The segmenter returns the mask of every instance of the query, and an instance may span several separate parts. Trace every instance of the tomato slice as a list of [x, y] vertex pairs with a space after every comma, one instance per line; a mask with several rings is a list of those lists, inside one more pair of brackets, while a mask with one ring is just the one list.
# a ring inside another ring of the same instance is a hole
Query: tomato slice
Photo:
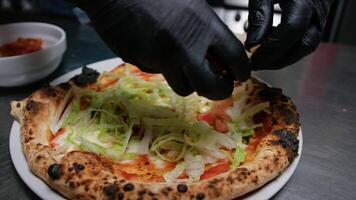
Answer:
[[61, 128], [52, 136], [51, 137], [49, 140], [49, 143], [51, 147], [55, 147], [57, 146], [56, 141], [56, 139], [60, 136], [65, 133], [65, 129], [63, 128]]
[[209, 168], [205, 171], [201, 177], [201, 180], [208, 179], [215, 176], [228, 171], [229, 169], [230, 171], [230, 164], [228, 162], [224, 162], [222, 163], [221, 163]]
[[145, 80], [148, 80], [155, 76], [155, 74], [147, 73], [142, 71], [138, 68], [134, 66], [133, 65], [131, 70], [134, 74], [135, 73], [139, 76]]
[[197, 120], [201, 121], [205, 121], [210, 124], [212, 123], [214, 119], [213, 118], [213, 114], [210, 112], [204, 112], [206, 113], [198, 114], [197, 116]]
[[225, 133], [229, 131], [228, 127], [227, 122], [231, 121], [230, 117], [226, 114], [226, 109], [232, 106], [233, 104], [233, 100], [230, 96], [230, 98], [224, 100], [218, 101], [216, 101], [210, 111], [200, 114], [197, 115], [197, 120], [205, 121], [215, 128], [218, 132]]
[[227, 133], [229, 130], [227, 123], [228, 122], [226, 122], [221, 119], [216, 119], [215, 122], [215, 129], [219, 132], [223, 133]]
[[138, 175], [132, 174], [131, 174], [121, 171], [121, 175], [123, 176], [125, 180], [130, 180], [136, 177]]
[[247, 148], [246, 147], [247, 157], [246, 159], [247, 161], [253, 158], [249, 156], [256, 152], [257, 149], [260, 143], [265, 136], [272, 130], [273, 124], [272, 118], [271, 115], [268, 114], [262, 111], [263, 112], [258, 113], [253, 116], [253, 119], [255, 123], [263, 123], [263, 127], [259, 127], [254, 130], [255, 134], [249, 139], [249, 142]]
[[185, 179], [189, 178], [188, 174], [184, 171], [178, 178], [179, 179]]
[[216, 112], [225, 112], [225, 110], [233, 105], [233, 101], [232, 97], [230, 97], [228, 98], [223, 100], [217, 101], [215, 103], [213, 108], [211, 109], [214, 110]]
[[100, 80], [101, 86], [105, 88], [106, 88], [114, 84], [118, 81], [118, 78], [109, 77], [105, 76], [102, 76]]

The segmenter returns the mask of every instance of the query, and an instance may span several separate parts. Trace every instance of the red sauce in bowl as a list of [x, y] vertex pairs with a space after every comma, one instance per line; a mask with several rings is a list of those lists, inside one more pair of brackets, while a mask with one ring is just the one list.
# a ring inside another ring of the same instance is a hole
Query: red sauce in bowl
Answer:
[[38, 51], [42, 49], [42, 45], [43, 43], [42, 39], [38, 38], [18, 38], [16, 41], [2, 45], [1, 47], [0, 45], [0, 56], [4, 57], [9, 56], [14, 56], [26, 54]]

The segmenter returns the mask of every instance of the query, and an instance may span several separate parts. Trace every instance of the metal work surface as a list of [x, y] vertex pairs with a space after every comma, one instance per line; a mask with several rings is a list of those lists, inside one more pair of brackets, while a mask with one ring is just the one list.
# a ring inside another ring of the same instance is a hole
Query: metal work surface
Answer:
[[[300, 113], [304, 139], [303, 151], [301, 161], [295, 173], [283, 189], [272, 198], [284, 200], [313, 199], [356, 199], [356, 155], [356, 47], [322, 44], [315, 53], [294, 65], [280, 71], [261, 71], [254, 74], [273, 86], [282, 88], [286, 94], [294, 100]], [[0, 88], [0, 170], [0, 199], [10, 200], [15, 199], [37, 199], [38, 197], [21, 181], [12, 164], [9, 152], [9, 136], [11, 125], [14, 119], [10, 115], [9, 102], [13, 99], [20, 99], [26, 97], [45, 83], [69, 71], [85, 64], [113, 57], [112, 53], [98, 37], [92, 28], [88, 26], [81, 25], [70, 19], [56, 19], [48, 17], [44, 18], [40, 17], [33, 20], [49, 22], [59, 25], [67, 32], [68, 42], [68, 48], [61, 65], [51, 76], [41, 81], [25, 87], [11, 88]], [[0, 23], [5, 23], [1, 19]]]

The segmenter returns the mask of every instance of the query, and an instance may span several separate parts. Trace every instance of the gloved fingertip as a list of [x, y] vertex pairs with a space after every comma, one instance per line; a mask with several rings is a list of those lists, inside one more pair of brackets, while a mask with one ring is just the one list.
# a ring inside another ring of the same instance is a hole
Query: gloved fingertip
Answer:
[[175, 87], [172, 87], [172, 88], [176, 94], [178, 94], [180, 96], [185, 97], [190, 95], [195, 91], [191, 90], [187, 90], [189, 89], [183, 90], [178, 90], [173, 88]]
[[239, 76], [238, 80], [242, 82], [244, 82], [248, 80], [251, 76], [251, 67], [248, 71], [244, 71], [244, 72], [239, 74]]
[[163, 71], [162, 73], [166, 80], [168, 84], [173, 90], [175, 93], [181, 96], [187, 96], [193, 93], [194, 91], [190, 86], [188, 81], [184, 74], [184, 73], [180, 68], [176, 67], [172, 67], [167, 70]]
[[190, 85], [192, 89], [196, 91], [198, 95], [203, 96], [209, 99], [214, 100], [220, 100], [228, 97], [231, 95], [233, 88], [233, 78], [229, 77], [223, 75], [220, 70], [216, 70], [216, 67], [211, 65], [211, 63], [207, 59], [203, 59], [202, 63], [198, 62], [197, 63], [193, 62], [185, 67], [184, 66], [184, 71], [186, 75]]
[[272, 62], [271, 58], [270, 58], [263, 53], [260, 53], [259, 51], [255, 51], [257, 52], [251, 56], [252, 70], [258, 70], [269, 69], [272, 63]]
[[175, 93], [179, 95], [184, 97], [189, 95], [193, 93], [194, 92], [190, 87], [185, 84], [178, 83], [174, 81], [167, 80], [168, 85], [170, 86]]
[[249, 10], [248, 23], [246, 24], [247, 36], [245, 43], [245, 47], [249, 52], [251, 48], [261, 43], [262, 39], [269, 33], [272, 28], [273, 20], [273, 2], [268, 0], [251, 0], [249, 3]]
[[211, 88], [211, 91], [209, 92], [203, 92], [199, 90], [197, 90], [198, 95], [203, 96], [209, 99], [214, 100], [222, 100], [227, 98], [231, 96], [233, 89], [233, 83], [231, 80], [231, 83], [225, 83], [223, 87], [219, 87]]
[[248, 32], [247, 35], [246, 39], [244, 43], [245, 49], [249, 52], [251, 52], [251, 49], [257, 45], [261, 44], [262, 43], [262, 39], [263, 35], [258, 35], [258, 30], [252, 30]]

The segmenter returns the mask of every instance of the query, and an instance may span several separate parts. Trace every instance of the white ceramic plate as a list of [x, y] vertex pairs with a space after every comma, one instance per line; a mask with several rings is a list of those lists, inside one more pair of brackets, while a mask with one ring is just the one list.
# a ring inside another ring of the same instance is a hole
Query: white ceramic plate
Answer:
[[[54, 191], [44, 182], [32, 173], [29, 168], [22, 149], [20, 135], [20, 126], [18, 122], [14, 121], [11, 129], [10, 136], [10, 152], [13, 163], [19, 175], [29, 188], [31, 188], [37, 195], [43, 199], [60, 200], [65, 199], [61, 195]], [[299, 162], [301, 156], [302, 150], [303, 141], [302, 132], [300, 131], [298, 136], [299, 142], [299, 155], [287, 169], [277, 178], [267, 184], [258, 190], [247, 195], [240, 199], [253, 200], [265, 200], [270, 198], [280, 190], [287, 182], [291, 177], [295, 170]], [[118, 58], [111, 59], [102, 61], [88, 65], [88, 67], [93, 68], [100, 72], [109, 70], [113, 68], [122, 63], [122, 60]], [[67, 81], [75, 75], [81, 73], [81, 68], [79, 68], [62, 76], [51, 82], [51, 85], [56, 85], [63, 82]]]

